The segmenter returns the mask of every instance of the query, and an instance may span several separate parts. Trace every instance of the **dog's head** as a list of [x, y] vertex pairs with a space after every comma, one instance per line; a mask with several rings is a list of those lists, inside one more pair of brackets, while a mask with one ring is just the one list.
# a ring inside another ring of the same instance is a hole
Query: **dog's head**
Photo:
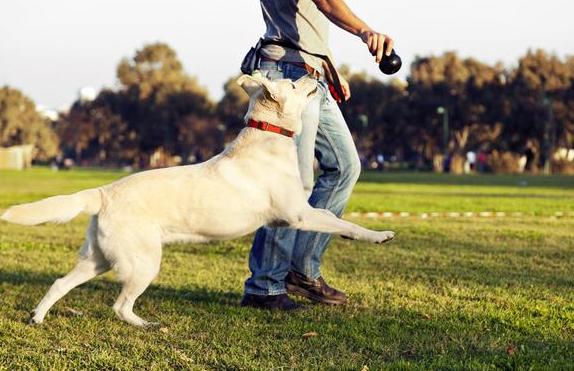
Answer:
[[318, 89], [318, 84], [316, 79], [305, 76], [294, 82], [288, 79], [284, 79], [272, 81], [262, 76], [257, 76], [243, 75], [237, 81], [240, 86], [247, 92], [250, 98], [249, 108], [246, 116], [246, 121], [250, 119], [269, 122], [299, 134], [302, 128], [302, 113], [306, 106], [315, 96]]

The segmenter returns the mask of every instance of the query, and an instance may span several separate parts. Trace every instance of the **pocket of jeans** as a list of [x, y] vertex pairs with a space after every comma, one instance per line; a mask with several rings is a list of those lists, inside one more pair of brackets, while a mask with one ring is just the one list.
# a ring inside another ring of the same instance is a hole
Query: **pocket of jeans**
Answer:
[[335, 102], [334, 98], [333, 98], [329, 89], [328, 83], [325, 82], [321, 80], [319, 80], [318, 85], [319, 90], [322, 92], [322, 99], [321, 103], [324, 104], [330, 104]]

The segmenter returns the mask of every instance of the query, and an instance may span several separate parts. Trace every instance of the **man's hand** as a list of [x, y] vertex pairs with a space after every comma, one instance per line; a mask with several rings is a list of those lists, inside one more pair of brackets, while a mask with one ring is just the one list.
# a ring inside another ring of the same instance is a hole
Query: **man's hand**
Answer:
[[386, 35], [376, 32], [372, 30], [361, 31], [360, 36], [363, 42], [367, 45], [370, 52], [373, 56], [376, 56], [376, 62], [379, 63], [382, 59], [383, 55], [390, 56], [393, 49], [394, 43], [393, 39]]
[[313, 0], [319, 10], [333, 23], [343, 29], [361, 38], [364, 43], [366, 43], [372, 55], [376, 57], [376, 62], [379, 64], [384, 55], [390, 56], [394, 43], [392, 39], [386, 35], [374, 31], [363, 21], [353, 13], [344, 0]]
[[339, 97], [338, 93], [335, 94], [334, 86], [335, 82], [334, 78], [327, 64], [323, 61], [323, 66], [326, 78], [329, 84], [329, 90], [334, 89], [330, 92], [339, 104], [343, 98], [343, 102], [349, 100], [351, 96], [351, 92], [349, 84], [347, 80], [337, 71], [337, 74], [342, 91], [344, 97]]
[[344, 93], [344, 101], [348, 101], [349, 100], [351, 96], [351, 92], [350, 87], [348, 82], [343, 76], [339, 74], [339, 79], [343, 93]]

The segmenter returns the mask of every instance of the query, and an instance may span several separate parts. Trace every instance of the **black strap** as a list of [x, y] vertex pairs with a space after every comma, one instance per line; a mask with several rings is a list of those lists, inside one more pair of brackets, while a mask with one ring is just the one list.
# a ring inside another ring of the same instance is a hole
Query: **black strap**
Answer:
[[[322, 59], [326, 63], [332, 78], [333, 88], [334, 86], [335, 91], [342, 103], [345, 101], [345, 97], [339, 77], [337, 71], [329, 57], [325, 55], [309, 52], [305, 50], [291, 42], [286, 40], [273, 40], [261, 39], [259, 43], [260, 47], [268, 45], [275, 45], [300, 51], [312, 56]], [[260, 57], [258, 48], [257, 53], [258, 59]]]

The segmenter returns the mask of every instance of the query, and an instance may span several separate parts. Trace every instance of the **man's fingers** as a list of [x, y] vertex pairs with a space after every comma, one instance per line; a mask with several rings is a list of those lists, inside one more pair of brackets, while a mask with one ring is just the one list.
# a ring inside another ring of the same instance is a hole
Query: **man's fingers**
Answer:
[[339, 75], [340, 82], [342, 90], [344, 97], [343, 101], [346, 101], [350, 99], [351, 94], [350, 87], [348, 82], [344, 77]]
[[379, 34], [377, 39], [378, 39], [377, 43], [376, 56], [376, 62], [379, 63], [382, 59], [384, 52], [385, 40], [385, 36], [381, 34]]
[[370, 53], [375, 56], [377, 49], [377, 34], [372, 32], [369, 32], [366, 37], [365, 41], [364, 42], [366, 43]]
[[386, 39], [386, 47], [385, 52], [386, 56], [390, 56], [394, 47], [394, 40], [388, 37]]
[[380, 63], [384, 56], [390, 56], [394, 47], [394, 43], [393, 39], [383, 34], [371, 31], [366, 31], [361, 34], [361, 38], [367, 45], [370, 53], [374, 56], [377, 63]]
[[376, 51], [376, 47], [377, 39], [375, 35], [371, 34], [370, 33], [368, 40], [368, 46], [369, 50], [372, 55], [375, 55]]
[[348, 101], [350, 99], [351, 95], [350, 88], [347, 82], [343, 83], [342, 84], [342, 88], [344, 96], [344, 101]]

